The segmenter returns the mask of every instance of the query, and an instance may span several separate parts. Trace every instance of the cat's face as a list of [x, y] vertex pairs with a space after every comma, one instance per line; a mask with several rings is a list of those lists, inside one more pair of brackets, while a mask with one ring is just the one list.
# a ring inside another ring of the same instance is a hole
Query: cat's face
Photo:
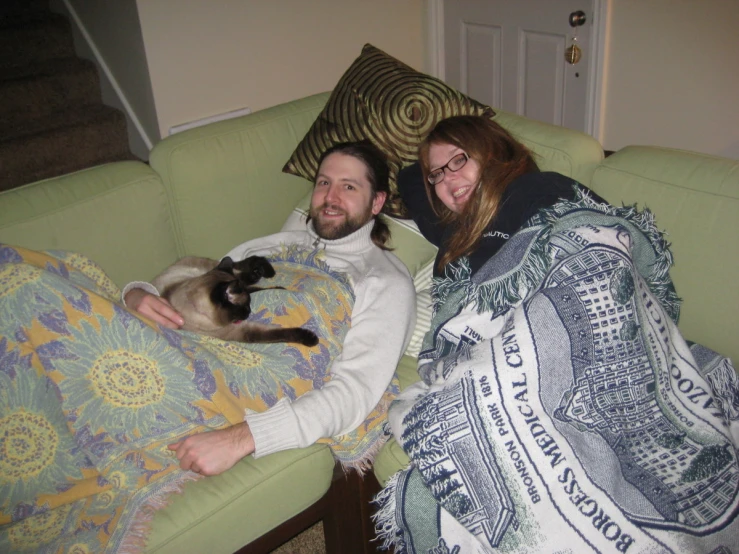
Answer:
[[317, 234], [324, 239], [333, 240], [345, 237], [362, 227], [381, 211], [385, 199], [385, 193], [379, 193], [373, 197], [372, 186], [367, 177], [367, 169], [363, 162], [355, 157], [336, 152], [326, 157], [318, 171], [312, 197], [310, 214]]
[[188, 325], [201, 330], [210, 331], [228, 325], [233, 321], [246, 319], [250, 313], [250, 295], [238, 278], [228, 272], [217, 269], [213, 269], [203, 275], [188, 280], [173, 293], [179, 297], [171, 300], [186, 310], [183, 314]]

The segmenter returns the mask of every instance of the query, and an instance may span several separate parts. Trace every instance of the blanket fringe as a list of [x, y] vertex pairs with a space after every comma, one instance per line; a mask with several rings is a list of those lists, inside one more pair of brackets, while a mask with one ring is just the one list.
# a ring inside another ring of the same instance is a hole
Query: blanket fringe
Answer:
[[433, 278], [433, 285], [431, 291], [431, 296], [434, 316], [437, 312], [439, 307], [445, 303], [450, 294], [460, 289], [467, 290], [469, 294], [473, 286], [471, 279], [471, 270], [468, 258], [463, 256], [457, 263], [448, 264], [445, 269], [445, 277], [441, 278], [437, 277]]
[[466, 256], [446, 267], [444, 278], [434, 278], [432, 292], [434, 315], [445, 302], [451, 294], [461, 290], [465, 291], [466, 300], [462, 303], [474, 306], [478, 312], [489, 311], [496, 313], [521, 301], [536, 287], [546, 275], [551, 264], [549, 241], [555, 225], [564, 216], [578, 210], [591, 210], [607, 216], [621, 218], [641, 231], [650, 245], [655, 255], [655, 261], [648, 274], [643, 276], [647, 284], [674, 322], [678, 323], [681, 300], [677, 295], [668, 271], [673, 264], [673, 257], [664, 233], [656, 227], [654, 214], [647, 208], [639, 212], [636, 205], [617, 207], [594, 200], [589, 193], [576, 186], [575, 200], [562, 200], [548, 208], [541, 209], [521, 228], [541, 227], [529, 252], [517, 270], [502, 278], [478, 286], [472, 281], [469, 261]]
[[728, 422], [739, 418], [739, 379], [733, 366], [727, 358], [723, 358], [719, 366], [707, 376], [707, 380], [712, 389], [715, 398], [725, 416]]
[[507, 276], [478, 286], [471, 280], [471, 270], [468, 258], [463, 256], [458, 262], [447, 265], [444, 278], [434, 278], [432, 290], [433, 309], [435, 314], [453, 292], [465, 290], [464, 304], [474, 306], [479, 313], [486, 311], [497, 313], [521, 301], [545, 276], [551, 263], [547, 244], [551, 231], [551, 226], [544, 226], [538, 234], [529, 252], [518, 269]]
[[345, 474], [353, 470], [357, 472], [360, 476], [364, 476], [367, 472], [372, 470], [374, 459], [384, 445], [391, 436], [386, 433], [384, 433], [368, 447], [361, 452], [358, 457], [350, 458], [339, 458], [334, 454], [336, 459], [340, 462], [341, 467]]
[[380, 547], [384, 550], [394, 549], [395, 554], [406, 554], [407, 550], [402, 536], [402, 532], [395, 522], [395, 515], [397, 507], [396, 502], [396, 491], [400, 478], [408, 469], [399, 471], [390, 478], [385, 486], [376, 496], [372, 502], [380, 509], [372, 516], [378, 541], [383, 541]]
[[474, 293], [473, 300], [478, 312], [489, 311], [496, 313], [500, 310], [511, 306], [519, 302], [539, 283], [544, 279], [551, 264], [547, 244], [551, 229], [543, 229], [540, 233], [520, 269], [508, 277], [494, 282], [480, 285]]
[[188, 472], [184, 472], [181, 476], [164, 486], [141, 506], [133, 517], [132, 522], [122, 538], [119, 547], [115, 552], [119, 554], [140, 554], [146, 546], [151, 529], [151, 525], [155, 512], [165, 507], [171, 503], [171, 495], [183, 493], [185, 484], [190, 481], [195, 481], [203, 478], [203, 476]]

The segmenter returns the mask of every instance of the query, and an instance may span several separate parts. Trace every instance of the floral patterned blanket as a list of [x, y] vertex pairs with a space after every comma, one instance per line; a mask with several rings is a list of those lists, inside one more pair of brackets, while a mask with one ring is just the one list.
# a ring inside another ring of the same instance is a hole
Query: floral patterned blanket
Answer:
[[[228, 426], [243, 421], [245, 410], [263, 411], [285, 396], [292, 398], [323, 385], [330, 377], [330, 362], [339, 353], [350, 322], [354, 297], [350, 284], [344, 275], [335, 274], [312, 253], [286, 248], [272, 262], [278, 274], [269, 283], [286, 288], [253, 294], [251, 320], [279, 325], [308, 327], [320, 337], [319, 345], [312, 348], [294, 344], [240, 344], [162, 328], [129, 312], [118, 303], [120, 292], [99, 267], [82, 255], [59, 252], [43, 253], [0, 245], [0, 552], [100, 552], [137, 551], [153, 508], [197, 475], [182, 470], [166, 446], [187, 435]], [[385, 410], [398, 389], [394, 381], [373, 414], [352, 434], [325, 440], [344, 465], [361, 465], [382, 438]]]

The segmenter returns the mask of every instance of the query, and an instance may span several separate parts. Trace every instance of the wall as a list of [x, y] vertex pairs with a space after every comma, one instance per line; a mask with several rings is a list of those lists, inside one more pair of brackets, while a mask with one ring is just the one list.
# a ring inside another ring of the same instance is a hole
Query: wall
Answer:
[[331, 90], [346, 69], [359, 54], [363, 45], [369, 42], [415, 68], [422, 68], [422, 0], [210, 0], [177, 0], [175, 9], [171, 0], [138, 0], [138, 9], [152, 84], [161, 136], [166, 136], [171, 126], [244, 107], [254, 111], [315, 93]]
[[[98, 0], [67, 0], [79, 14], [103, 55], [147, 134], [155, 142], [174, 125], [244, 107], [255, 110], [332, 88], [366, 41], [372, 43], [414, 67], [429, 70], [423, 49], [428, 0], [271, 0], [178, 0], [176, 10], [170, 0], [119, 0], [103, 3]], [[739, 96], [739, 76], [734, 58], [739, 49], [739, 0], [610, 0], [600, 138], [606, 149], [616, 150], [628, 144], [655, 144], [739, 158], [739, 115], [735, 98]], [[115, 104], [111, 87], [103, 81], [103, 92], [108, 103]], [[129, 133], [137, 133], [129, 122]]]
[[679, 148], [739, 159], [739, 74], [737, 62], [739, 51], [739, 0], [611, 0], [606, 65], [601, 141], [606, 149], [615, 150], [629, 144], [648, 144]]
[[[143, 131], [150, 141], [155, 142], [159, 138], [158, 125], [145, 51], [135, 0], [117, 0], [113, 2], [101, 2], [97, 0], [52, 0], [51, 9], [71, 17], [69, 8], [76, 14], [115, 79], [115, 84], [120, 90], [136, 116]], [[144, 160], [148, 159], [149, 149], [114, 88], [114, 84], [106, 78], [104, 71], [99, 70], [103, 103], [121, 109], [128, 118], [128, 129], [131, 151]], [[78, 27], [72, 23], [77, 53], [97, 63], [91, 48], [83, 38]]]

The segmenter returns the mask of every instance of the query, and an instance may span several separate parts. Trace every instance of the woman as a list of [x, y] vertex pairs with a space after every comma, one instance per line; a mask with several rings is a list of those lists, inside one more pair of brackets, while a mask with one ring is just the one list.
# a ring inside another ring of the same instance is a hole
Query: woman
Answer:
[[424, 236], [439, 248], [434, 269], [434, 276], [443, 276], [448, 264], [468, 256], [472, 274], [485, 264], [522, 225], [541, 208], [549, 207], [561, 199], [574, 200], [577, 187], [587, 191], [596, 200], [602, 201], [599, 197], [572, 179], [553, 172], [540, 172], [529, 150], [495, 122], [480, 116], [457, 116], [440, 121], [419, 147], [419, 162], [400, 172], [398, 181], [400, 194]]
[[[418, 359], [421, 380], [406, 388], [393, 403], [387, 418], [395, 439], [412, 463], [393, 477], [378, 497], [378, 531], [386, 546], [401, 546], [406, 553], [433, 551], [425, 545], [449, 545], [456, 552], [491, 552], [510, 543], [512, 552], [599, 551], [614, 548], [623, 551], [636, 542], [643, 551], [710, 552], [718, 540], [737, 545], [736, 505], [704, 515], [709, 500], [676, 501], [666, 510], [666, 497], [679, 499], [727, 482], [723, 475], [739, 475], [736, 456], [737, 435], [726, 434], [726, 422], [733, 416], [708, 413], [722, 402], [712, 398], [698, 406], [680, 400], [681, 390], [663, 376], [687, 373], [707, 391], [719, 390], [697, 355], [694, 360], [676, 325], [680, 305], [668, 273], [672, 261], [668, 246], [650, 214], [581, 199], [575, 182], [556, 173], [539, 172], [528, 151], [495, 124], [480, 117], [458, 117], [440, 122], [419, 149], [420, 168], [408, 169], [400, 178], [402, 196], [425, 235], [441, 247], [435, 270], [447, 277], [436, 282], [434, 316]], [[533, 218], [531, 232], [518, 232], [515, 243], [500, 247], [539, 210], [556, 205], [543, 219]], [[698, 442], [692, 436], [699, 420], [715, 438]], [[573, 486], [596, 507], [587, 509], [569, 493]], [[721, 517], [723, 538], [697, 531], [715, 525]], [[737, 381], [733, 368], [725, 361], [724, 383]], [[598, 524], [607, 502], [609, 534]], [[702, 471], [708, 460], [721, 470]], [[675, 456], [679, 447], [680, 459], [670, 464], [660, 462]], [[560, 197], [581, 201], [561, 204]], [[706, 534], [705, 547], [695, 536]]]

